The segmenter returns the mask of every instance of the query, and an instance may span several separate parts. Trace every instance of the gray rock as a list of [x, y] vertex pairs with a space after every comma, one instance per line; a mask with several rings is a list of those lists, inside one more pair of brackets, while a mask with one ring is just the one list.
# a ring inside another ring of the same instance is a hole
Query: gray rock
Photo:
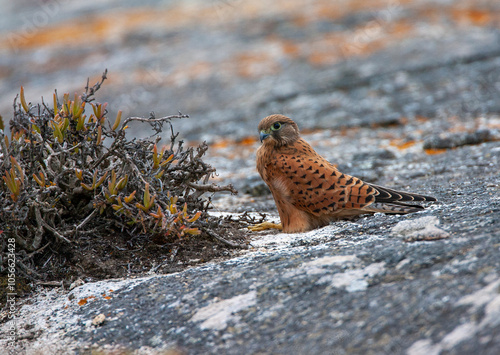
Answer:
[[355, 154], [352, 159], [354, 161], [364, 161], [369, 159], [386, 160], [391, 160], [396, 158], [396, 155], [392, 152], [386, 149], [380, 149], [382, 150], [378, 150], [360, 153]]
[[423, 217], [413, 220], [402, 221], [392, 228], [392, 234], [397, 235], [403, 237], [405, 241], [412, 241], [433, 240], [442, 239], [450, 237], [450, 234], [436, 226], [440, 223], [437, 217], [431, 216]]
[[448, 149], [457, 147], [465, 145], [480, 144], [481, 143], [500, 139], [500, 134], [498, 131], [490, 129], [481, 129], [473, 132], [453, 133], [443, 133], [438, 135], [434, 135], [427, 138], [424, 143], [423, 148], [426, 149]]

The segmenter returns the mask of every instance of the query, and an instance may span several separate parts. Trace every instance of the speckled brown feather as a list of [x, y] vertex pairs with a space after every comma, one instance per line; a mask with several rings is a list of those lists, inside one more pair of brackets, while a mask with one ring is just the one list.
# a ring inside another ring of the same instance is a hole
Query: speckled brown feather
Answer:
[[[291, 119], [281, 115], [272, 115], [263, 119], [259, 125], [259, 131], [265, 131], [270, 133], [257, 152], [257, 168], [261, 176], [271, 190], [276, 203], [284, 232], [300, 232], [323, 226], [334, 220], [373, 212], [396, 213], [407, 213], [422, 210], [422, 206], [407, 204], [408, 201], [436, 201], [433, 197], [401, 192], [371, 184], [365, 183], [359, 179], [339, 172], [336, 167], [315, 152], [313, 148], [299, 136], [298, 126]], [[269, 128], [278, 121], [281, 125], [281, 129], [274, 132]]]

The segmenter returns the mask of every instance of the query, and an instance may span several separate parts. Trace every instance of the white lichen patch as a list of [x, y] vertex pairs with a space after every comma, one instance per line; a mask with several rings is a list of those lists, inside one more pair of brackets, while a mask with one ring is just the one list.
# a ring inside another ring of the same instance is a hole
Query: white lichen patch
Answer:
[[254, 306], [257, 302], [257, 295], [256, 291], [250, 291], [250, 292], [227, 299], [214, 302], [198, 310], [191, 319], [192, 322], [197, 322], [202, 321], [199, 328], [206, 329], [221, 330], [225, 329], [229, 321], [238, 322], [239, 320], [237, 313], [247, 308]]
[[338, 288], [342, 288], [349, 292], [363, 291], [367, 289], [369, 285], [369, 280], [375, 276], [384, 272], [385, 270], [385, 263], [382, 262], [378, 263], [373, 263], [363, 268], [348, 270], [344, 272], [340, 272], [323, 276], [318, 281], [319, 284], [329, 283], [332, 286]]
[[438, 218], [434, 216], [426, 216], [420, 218], [402, 221], [392, 228], [391, 233], [396, 236], [402, 236], [405, 241], [413, 241], [434, 240], [448, 238], [451, 234], [436, 226], [438, 226], [440, 222]]

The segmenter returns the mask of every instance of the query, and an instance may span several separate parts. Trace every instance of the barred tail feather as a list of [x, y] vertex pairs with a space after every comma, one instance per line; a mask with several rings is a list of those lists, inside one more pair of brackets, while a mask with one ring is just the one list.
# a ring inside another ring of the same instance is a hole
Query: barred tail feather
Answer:
[[416, 202], [431, 201], [437, 201], [437, 199], [431, 196], [429, 196], [413, 193], [398, 191], [377, 185], [369, 184], [371, 186], [378, 192], [375, 196], [375, 202], [387, 203], [391, 203], [396, 202], [397, 204], [401, 204], [401, 202], [407, 202], [412, 201]]

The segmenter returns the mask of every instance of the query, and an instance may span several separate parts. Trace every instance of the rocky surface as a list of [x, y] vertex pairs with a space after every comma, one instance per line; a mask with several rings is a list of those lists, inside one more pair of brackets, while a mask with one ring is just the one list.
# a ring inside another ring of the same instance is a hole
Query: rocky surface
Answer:
[[261, 117], [279, 111], [297, 119], [307, 141], [343, 171], [378, 184], [437, 196], [439, 202], [416, 214], [401, 216], [376, 215], [341, 222], [304, 234], [256, 233], [246, 251], [235, 251], [232, 258], [199, 266], [175, 274], [83, 284], [70, 291], [42, 288], [33, 298], [18, 303], [18, 319], [1, 324], [2, 346], [11, 326], [18, 330], [17, 353], [83, 353], [120, 350], [141, 353], [286, 353], [337, 354], [358, 353], [387, 354], [498, 354], [500, 347], [500, 83], [500, 6], [497, 1], [342, 1], [313, 1], [307, 6], [299, 1], [274, 1], [164, 2], [148, 0], [138, 5], [125, 1], [118, 10], [113, 1], [72, 5], [61, 2], [47, 23], [13, 44], [9, 41], [24, 16], [33, 19], [39, 7], [12, 8], [13, 17], [1, 24], [4, 35], [0, 41], [0, 109], [4, 117], [19, 85], [24, 84], [28, 96], [49, 96], [52, 89], [77, 90], [91, 71], [97, 78], [105, 66], [111, 71], [105, 99], [114, 110], [125, 109], [128, 114], [146, 115], [149, 110], [167, 114], [180, 110], [192, 117], [176, 126], [189, 139], [210, 141], [210, 162], [218, 169], [220, 181], [235, 183], [241, 195], [215, 199], [215, 212], [267, 211], [276, 219], [273, 201], [255, 172], [256, 126]]
[[500, 345], [500, 221], [497, 217], [500, 211], [498, 172], [500, 168], [500, 143], [493, 142], [429, 156], [420, 164], [404, 158], [399, 164], [419, 164], [419, 171], [427, 175], [409, 179], [404, 176], [416, 169], [386, 167], [418, 191], [432, 192], [442, 201], [417, 214], [402, 216], [373, 215], [353, 221], [339, 222], [325, 228], [302, 234], [264, 234], [253, 237], [250, 249], [229, 260], [208, 264], [171, 275], [154, 275], [137, 279], [115, 280], [86, 284], [71, 291], [43, 290], [21, 308], [17, 326], [21, 337], [35, 340], [18, 342], [28, 352], [55, 353], [124, 350], [151, 353], [169, 350], [179, 353], [283, 353], [468, 354], [472, 353], [496, 354]]

